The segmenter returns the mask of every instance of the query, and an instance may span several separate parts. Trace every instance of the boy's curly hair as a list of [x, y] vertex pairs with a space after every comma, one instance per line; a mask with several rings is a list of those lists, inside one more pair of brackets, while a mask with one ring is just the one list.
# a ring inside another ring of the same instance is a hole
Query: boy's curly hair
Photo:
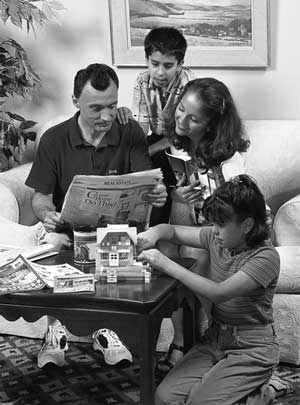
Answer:
[[207, 170], [219, 165], [226, 160], [233, 156], [236, 151], [245, 152], [251, 142], [243, 138], [243, 130], [242, 123], [231, 95], [227, 87], [221, 82], [213, 78], [199, 78], [190, 81], [185, 86], [178, 102], [179, 105], [183, 97], [188, 92], [196, 94], [198, 98], [203, 104], [203, 113], [207, 118], [207, 126], [204, 134], [202, 134], [198, 144], [194, 145], [188, 137], [178, 136], [175, 131], [175, 118], [173, 117], [171, 122], [168, 123], [169, 129], [169, 138], [176, 148], [186, 150], [191, 157], [195, 166], [201, 169]]
[[151, 54], [157, 51], [164, 55], [169, 55], [174, 56], [179, 63], [183, 62], [187, 47], [187, 43], [182, 33], [178, 30], [172, 27], [159, 27], [151, 30], [146, 36], [144, 40], [144, 49], [147, 60]]
[[254, 226], [246, 236], [246, 241], [249, 247], [254, 247], [263, 243], [269, 236], [269, 228], [266, 222], [267, 217], [265, 200], [255, 181], [247, 175], [240, 175], [234, 177], [217, 188], [210, 197], [205, 200], [203, 207], [203, 215], [208, 222], [217, 224], [221, 226], [225, 225], [234, 219], [240, 222], [250, 217], [254, 219]]

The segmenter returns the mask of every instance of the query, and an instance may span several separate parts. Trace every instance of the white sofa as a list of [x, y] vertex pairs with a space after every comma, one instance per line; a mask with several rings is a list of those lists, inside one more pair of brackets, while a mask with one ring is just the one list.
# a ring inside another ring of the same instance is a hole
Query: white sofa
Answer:
[[[260, 120], [244, 120], [245, 132], [251, 143], [249, 149], [245, 155], [247, 168], [247, 173], [256, 179], [274, 215], [273, 238], [281, 257], [281, 274], [277, 291], [274, 300], [275, 325], [280, 339], [281, 361], [288, 362], [294, 364], [300, 364], [300, 121]], [[15, 236], [10, 234], [9, 220], [27, 226], [20, 228], [31, 237], [32, 231], [31, 227], [37, 220], [31, 207], [32, 190], [23, 184], [31, 167], [30, 162], [0, 174], [0, 243], [9, 243]], [[31, 161], [36, 144], [28, 147], [27, 159]]]

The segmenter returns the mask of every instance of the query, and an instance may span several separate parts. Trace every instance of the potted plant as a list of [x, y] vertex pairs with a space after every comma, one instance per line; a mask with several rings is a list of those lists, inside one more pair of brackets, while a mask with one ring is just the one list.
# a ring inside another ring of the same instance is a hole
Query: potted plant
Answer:
[[[20, 96], [26, 99], [31, 98], [33, 94], [37, 89], [40, 83], [40, 79], [38, 75], [32, 68], [29, 62], [26, 52], [21, 45], [11, 38], [0, 38], [0, 171], [6, 170], [19, 164], [22, 163], [22, 154], [25, 148], [28, 139], [34, 141], [36, 136], [34, 128], [36, 122], [31, 120], [26, 119], [20, 115], [5, 109], [5, 104], [10, 97]], [[65, 9], [59, 1], [43, 0], [39, 0], [40, 8], [36, 6], [37, 0], [0, 0], [0, 17], [4, 24], [9, 21], [21, 29], [26, 25], [27, 33], [31, 30], [35, 31], [35, 26], [40, 26], [57, 15], [55, 11]]]

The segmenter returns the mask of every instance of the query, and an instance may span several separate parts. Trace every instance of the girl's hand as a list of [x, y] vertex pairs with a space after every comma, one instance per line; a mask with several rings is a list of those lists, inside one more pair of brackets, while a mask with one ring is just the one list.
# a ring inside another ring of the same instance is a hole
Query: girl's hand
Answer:
[[177, 188], [172, 191], [172, 199], [175, 201], [187, 204], [193, 204], [197, 203], [203, 199], [203, 195], [206, 189], [206, 186], [201, 185], [200, 181], [196, 181], [186, 186], [177, 186]]
[[167, 268], [167, 263], [169, 259], [157, 249], [147, 249], [149, 250], [144, 250], [139, 254], [138, 259], [138, 260], [143, 261], [145, 261], [150, 264], [153, 268], [163, 271]]
[[137, 253], [143, 252], [141, 251], [146, 250], [154, 247], [157, 241], [157, 236], [156, 238], [155, 233], [150, 227], [150, 229], [144, 232], [139, 233], [137, 239], [137, 247], [136, 245]]

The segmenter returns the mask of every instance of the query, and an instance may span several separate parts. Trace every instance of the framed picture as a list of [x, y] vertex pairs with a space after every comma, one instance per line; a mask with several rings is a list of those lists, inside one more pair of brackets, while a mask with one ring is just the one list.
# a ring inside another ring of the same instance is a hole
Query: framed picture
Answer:
[[113, 63], [117, 66], [146, 66], [143, 45], [143, 41], [146, 35], [152, 28], [164, 26], [171, 26], [181, 30], [188, 42], [188, 47], [185, 62], [185, 66], [196, 67], [268, 67], [268, 0], [175, 0], [171, 2], [167, 0], [110, 0], [110, 18], [112, 38], [112, 47]]

